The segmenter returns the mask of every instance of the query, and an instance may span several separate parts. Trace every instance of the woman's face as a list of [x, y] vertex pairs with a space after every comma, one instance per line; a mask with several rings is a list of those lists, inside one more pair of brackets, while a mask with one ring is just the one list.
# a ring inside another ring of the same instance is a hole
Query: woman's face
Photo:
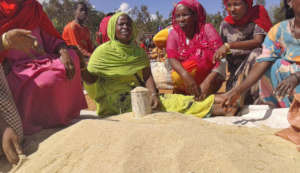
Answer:
[[128, 17], [130, 16], [124, 15], [120, 15], [122, 16], [119, 16], [116, 24], [115, 33], [116, 39], [120, 41], [120, 42], [125, 44], [129, 44], [131, 40], [132, 28], [132, 20]]
[[226, 8], [229, 13], [233, 18], [235, 20], [239, 20], [243, 18], [246, 15], [247, 11], [247, 7], [248, 9], [246, 2], [243, 0], [228, 0], [227, 5], [226, 3], [227, 8]]
[[300, 16], [300, 0], [291, 0], [290, 5], [291, 3], [291, 8], [293, 9], [295, 16]]
[[189, 29], [194, 28], [196, 22], [196, 16], [194, 12], [193, 14], [193, 11], [187, 7], [181, 4], [176, 7], [175, 16], [176, 23], [180, 26], [183, 31], [189, 31]]

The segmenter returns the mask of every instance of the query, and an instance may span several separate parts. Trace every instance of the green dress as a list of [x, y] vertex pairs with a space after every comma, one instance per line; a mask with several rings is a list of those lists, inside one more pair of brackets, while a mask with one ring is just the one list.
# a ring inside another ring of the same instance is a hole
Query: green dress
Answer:
[[[142, 70], [149, 67], [149, 61], [143, 49], [137, 46], [135, 42], [136, 30], [134, 24], [132, 24], [133, 31], [132, 32], [132, 40], [130, 44], [124, 44], [115, 39], [115, 29], [117, 20], [119, 16], [124, 15], [124, 13], [116, 13], [110, 20], [108, 26], [108, 34], [110, 41], [103, 44], [96, 49], [91, 56], [87, 68], [89, 72], [98, 77], [98, 80], [92, 84], [84, 84], [89, 96], [96, 102], [97, 108], [97, 114], [102, 117], [123, 113], [131, 111], [131, 102], [130, 91], [136, 87], [141, 86], [142, 74]], [[160, 97], [162, 111], [177, 112], [196, 116], [200, 117], [204, 117], [208, 115], [214, 102], [214, 97], [213, 95], [201, 102], [195, 102], [193, 96], [187, 96], [175, 94], [168, 94]]]

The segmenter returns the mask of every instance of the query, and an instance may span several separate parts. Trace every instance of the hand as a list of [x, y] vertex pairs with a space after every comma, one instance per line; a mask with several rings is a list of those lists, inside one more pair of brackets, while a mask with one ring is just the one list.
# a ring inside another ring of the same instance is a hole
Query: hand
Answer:
[[208, 97], [210, 94], [210, 90], [209, 92], [210, 88], [208, 86], [207, 88], [205, 84], [205, 86], [201, 85], [200, 89], [201, 87], [201, 93], [199, 97], [198, 96], [197, 101], [201, 101]]
[[75, 73], [75, 67], [71, 57], [67, 49], [65, 48], [61, 48], [59, 52], [61, 56], [60, 57], [61, 62], [63, 63], [65, 67], [66, 73], [67, 78], [70, 80], [74, 77]]
[[227, 49], [225, 45], [224, 45], [220, 47], [215, 53], [213, 57], [213, 61], [214, 65], [216, 62], [221, 60], [221, 59], [225, 58], [227, 53]]
[[152, 109], [158, 109], [160, 105], [160, 101], [157, 95], [153, 95], [152, 97], [151, 95], [151, 105]]
[[32, 35], [32, 32], [28, 30], [20, 29], [12, 29], [5, 33], [4, 39], [2, 39], [2, 43], [4, 47], [4, 49], [15, 49], [23, 52], [32, 57], [32, 55], [31, 51], [34, 50], [42, 54], [46, 53], [44, 51], [39, 45], [36, 37]]
[[12, 128], [8, 127], [4, 130], [2, 138], [2, 147], [8, 161], [12, 164], [17, 164], [19, 160], [19, 156], [17, 155], [23, 154], [22, 149], [20, 145], [20, 140], [18, 136], [14, 130]]
[[198, 100], [200, 95], [201, 95], [201, 90], [194, 79], [190, 74], [186, 73], [182, 76], [184, 83], [185, 87], [187, 88], [187, 92], [192, 95], [194, 95], [196, 100]]
[[277, 87], [274, 92], [277, 95], [281, 97], [285, 96], [286, 95], [292, 96], [293, 94], [293, 92], [295, 88], [299, 83], [297, 76], [294, 74], [291, 75], [282, 81]]
[[216, 95], [215, 100], [215, 102], [218, 104], [222, 104], [220, 105], [224, 108], [225, 107], [235, 107], [237, 104], [237, 100], [239, 99], [240, 95], [239, 93], [233, 90], [231, 90], [225, 93], [220, 95]]

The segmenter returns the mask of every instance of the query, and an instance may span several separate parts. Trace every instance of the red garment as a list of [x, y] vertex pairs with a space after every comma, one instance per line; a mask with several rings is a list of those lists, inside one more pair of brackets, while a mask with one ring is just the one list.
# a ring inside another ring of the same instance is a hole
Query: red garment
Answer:
[[90, 38], [90, 32], [88, 28], [76, 23], [75, 21], [72, 21], [65, 26], [62, 36], [68, 46], [69, 45], [76, 46], [84, 56], [90, 57], [93, 51], [93, 47], [92, 42]]
[[[54, 27], [45, 12], [44, 12], [40, 3], [35, 0], [27, 0], [23, 2], [21, 11], [19, 11], [19, 5], [16, 0], [0, 0], [0, 35], [1, 35], [11, 29], [13, 29], [17, 28], [31, 30], [39, 26], [41, 29], [49, 33], [49, 34], [57, 37], [60, 38], [60, 35]], [[3, 50], [1, 53], [0, 51], [0, 63], [3, 61], [5, 53]], [[18, 11], [18, 15], [14, 15], [17, 13]]]
[[[22, 3], [22, 7], [19, 12], [19, 5], [16, 0], [0, 0], [0, 35], [4, 34], [3, 33], [8, 31], [8, 30], [17, 28], [31, 30], [36, 29], [34, 28], [39, 27], [44, 31], [58, 38], [61, 38], [59, 33], [54, 27], [52, 23], [45, 12], [44, 12], [42, 7], [40, 3], [38, 1], [34, 0], [27, 0]], [[18, 13], [18, 15], [14, 14]]]
[[[253, 0], [244, 0], [247, 4], [248, 5], [247, 14], [241, 19], [237, 21], [234, 20], [229, 11], [228, 12], [229, 15], [225, 17], [225, 19], [224, 20], [230, 24], [240, 26], [242, 26], [251, 22], [253, 22], [263, 29], [267, 32], [269, 31], [272, 26], [272, 23], [268, 14], [268, 13], [264, 7], [265, 6], [259, 5], [257, 5], [253, 6]], [[226, 8], [227, 8], [227, 4], [228, 0], [223, 0], [223, 2]]]
[[[189, 62], [196, 62], [198, 70], [194, 77], [197, 82], [201, 83], [213, 69], [218, 67], [219, 63], [213, 64], [213, 56], [215, 52], [222, 44], [222, 40], [218, 33], [211, 24], [206, 23], [206, 14], [204, 9], [201, 5], [197, 0], [182, 0], [177, 4], [172, 13], [172, 17], [173, 31], [172, 29], [168, 36], [166, 51], [167, 51], [168, 58], [175, 58], [180, 61], [184, 68], [188, 71], [188, 67], [192, 64]], [[196, 30], [192, 40], [189, 40], [189, 43], [187, 43], [185, 34], [180, 27], [176, 22], [175, 17], [175, 13], [176, 7], [181, 4], [189, 8], [197, 15], [198, 21], [196, 26]]]
[[[109, 20], [111, 17], [112, 16], [107, 16], [103, 18], [99, 26], [99, 31], [102, 35], [102, 41], [101, 45], [102, 44], [110, 40], [107, 34], [107, 28]], [[100, 39], [98, 43], [100, 44], [101, 40], [100, 42]]]

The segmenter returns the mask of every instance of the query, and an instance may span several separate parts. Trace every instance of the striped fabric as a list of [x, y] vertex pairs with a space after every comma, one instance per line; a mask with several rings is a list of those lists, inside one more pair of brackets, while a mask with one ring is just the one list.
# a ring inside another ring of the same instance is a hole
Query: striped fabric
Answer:
[[15, 131], [22, 141], [23, 135], [23, 133], [22, 122], [18, 112], [11, 93], [7, 82], [4, 73], [1, 63], [0, 66], [0, 115], [3, 120], [5, 120], [8, 125], [15, 130]]

